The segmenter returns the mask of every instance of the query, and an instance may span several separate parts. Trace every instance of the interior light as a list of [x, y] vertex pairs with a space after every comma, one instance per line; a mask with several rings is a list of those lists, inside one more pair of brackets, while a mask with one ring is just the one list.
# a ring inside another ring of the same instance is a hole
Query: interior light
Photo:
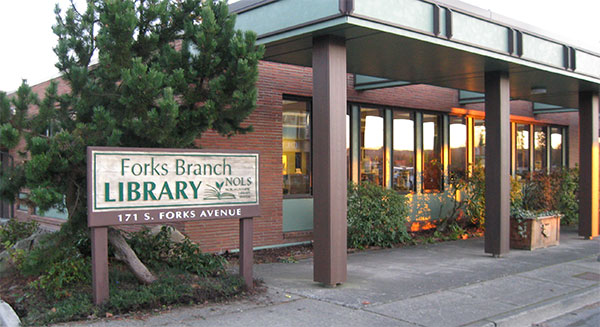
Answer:
[[540, 95], [545, 94], [547, 93], [547, 89], [544, 87], [533, 87], [531, 90], [531, 94], [534, 95]]

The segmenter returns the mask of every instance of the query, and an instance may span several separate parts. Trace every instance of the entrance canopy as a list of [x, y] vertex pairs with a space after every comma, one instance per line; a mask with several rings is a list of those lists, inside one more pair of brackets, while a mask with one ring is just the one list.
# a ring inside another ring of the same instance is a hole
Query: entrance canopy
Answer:
[[306, 66], [312, 66], [313, 38], [323, 35], [332, 35], [345, 39], [347, 52], [347, 71], [394, 81], [408, 81], [484, 93], [484, 73], [492, 71], [506, 71], [510, 75], [510, 98], [526, 100], [570, 108], [579, 108], [579, 91], [600, 91], [600, 55], [567, 42], [549, 36], [533, 27], [455, 0], [432, 1], [425, 0], [243, 0], [231, 5], [231, 11], [238, 13], [237, 28], [256, 31], [260, 44], [266, 45], [265, 60]]
[[[237, 28], [256, 31], [260, 42], [266, 46], [266, 60], [313, 67], [313, 137], [320, 142], [313, 142], [313, 171], [314, 227], [313, 232], [314, 280], [331, 286], [346, 281], [346, 191], [346, 155], [347, 72], [368, 76], [373, 81], [390, 86], [409, 82], [435, 85], [485, 94], [486, 159], [485, 252], [497, 257], [509, 252], [510, 183], [510, 99], [520, 99], [545, 104], [549, 112], [554, 108], [579, 108], [579, 160], [580, 170], [579, 215], [580, 235], [588, 238], [600, 235], [599, 200], [599, 127], [600, 55], [546, 35], [528, 26], [454, 0], [246, 0], [231, 5], [232, 11], [238, 13]], [[415, 164], [422, 167], [424, 158], [416, 156]]]

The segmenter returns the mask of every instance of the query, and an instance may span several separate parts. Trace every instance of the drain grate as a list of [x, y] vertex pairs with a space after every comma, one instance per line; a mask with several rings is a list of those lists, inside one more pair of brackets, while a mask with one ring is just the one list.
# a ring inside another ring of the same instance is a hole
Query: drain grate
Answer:
[[591, 272], [584, 272], [584, 273], [573, 275], [573, 277], [591, 281], [596, 281], [600, 282], [600, 274]]

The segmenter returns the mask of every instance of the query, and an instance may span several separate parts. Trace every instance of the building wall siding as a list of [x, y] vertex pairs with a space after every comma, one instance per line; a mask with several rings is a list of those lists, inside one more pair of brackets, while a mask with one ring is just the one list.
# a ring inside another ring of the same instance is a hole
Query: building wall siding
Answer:
[[[260, 172], [261, 216], [254, 219], [254, 246], [265, 246], [285, 243], [311, 237], [309, 232], [305, 232], [301, 235], [284, 235], [282, 215], [282, 117], [282, 100], [285, 95], [312, 97], [312, 68], [266, 62], [261, 62], [259, 68], [258, 93], [257, 108], [245, 122], [245, 126], [252, 125], [253, 131], [247, 134], [224, 137], [213, 131], [206, 131], [196, 142], [198, 146], [207, 149], [235, 149], [260, 151]], [[453, 108], [459, 107], [457, 90], [427, 85], [413, 85], [375, 90], [357, 91], [353, 88], [354, 80], [353, 75], [347, 74], [347, 93], [349, 102], [395, 107], [448, 112]], [[238, 248], [239, 230], [239, 222], [235, 219], [222, 219], [181, 223], [176, 226], [198, 244], [204, 252], [220, 252]], [[564, 125], [568, 125], [570, 138], [569, 151], [570, 163], [572, 167], [578, 160], [578, 142], [577, 113], [566, 113], [562, 114], [542, 115], [538, 118]], [[511, 114], [534, 118], [531, 103], [524, 101], [512, 101], [511, 106]], [[49, 81], [32, 87], [41, 97]], [[465, 106], [466, 109], [483, 110], [483, 104], [476, 103]], [[60, 80], [59, 93], [67, 92], [68, 85]], [[31, 216], [27, 213], [15, 210], [16, 216], [24, 219]], [[133, 230], [137, 227], [129, 227], [128, 230]]]

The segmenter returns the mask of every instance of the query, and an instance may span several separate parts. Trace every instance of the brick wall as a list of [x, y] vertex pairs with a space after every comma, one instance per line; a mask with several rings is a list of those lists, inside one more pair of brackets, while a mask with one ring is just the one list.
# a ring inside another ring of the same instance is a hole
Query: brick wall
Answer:
[[[254, 131], [244, 135], [237, 135], [229, 138], [223, 137], [212, 131], [205, 132], [196, 143], [206, 149], [235, 149], [259, 151], [261, 156], [260, 171], [261, 216], [254, 219], [254, 246], [261, 246], [285, 243], [301, 238], [310, 237], [310, 233], [303, 235], [284, 235], [282, 228], [282, 166], [281, 162], [282, 150], [282, 99], [284, 95], [312, 97], [312, 69], [303, 67], [266, 62], [261, 62], [259, 67], [258, 96], [257, 109], [250, 115], [244, 125], [253, 125]], [[410, 85], [401, 87], [364, 91], [355, 91], [353, 85], [353, 75], [348, 74], [347, 79], [347, 93], [349, 102], [407, 108], [446, 111], [458, 106], [458, 94], [456, 90], [427, 85]], [[232, 219], [187, 222], [176, 226], [201, 246], [203, 251], [218, 252], [238, 248], [239, 221]], [[552, 115], [540, 115], [536, 118], [552, 121], [570, 127], [570, 148], [571, 166], [577, 159], [578, 143], [577, 112]], [[511, 101], [511, 114], [532, 117], [531, 104], [525, 101]], [[41, 96], [49, 81], [32, 87]], [[483, 104], [469, 104], [467, 109], [483, 110]], [[58, 91], [63, 92], [69, 87], [62, 81]], [[24, 219], [27, 213], [14, 211]]]
[[[254, 131], [245, 135], [237, 135], [230, 138], [223, 137], [212, 131], [203, 134], [197, 143], [207, 149], [232, 149], [259, 150], [261, 155], [260, 178], [261, 207], [262, 216], [254, 219], [254, 246], [261, 246], [286, 243], [297, 239], [288, 235], [284, 238], [282, 227], [282, 165], [281, 161], [282, 151], [282, 100], [284, 95], [291, 95], [308, 97], [312, 96], [312, 68], [301, 67], [261, 61], [259, 69], [259, 79], [258, 84], [259, 94], [257, 108], [245, 122], [253, 126]], [[366, 91], [355, 91], [353, 85], [353, 74], [347, 76], [348, 90], [348, 101], [389, 106], [437, 110], [447, 110], [458, 105], [457, 91], [428, 85], [415, 85]], [[238, 220], [215, 220], [213, 221], [197, 221], [185, 223], [184, 232], [193, 240], [199, 243], [203, 251], [219, 252], [238, 247], [239, 225]]]

